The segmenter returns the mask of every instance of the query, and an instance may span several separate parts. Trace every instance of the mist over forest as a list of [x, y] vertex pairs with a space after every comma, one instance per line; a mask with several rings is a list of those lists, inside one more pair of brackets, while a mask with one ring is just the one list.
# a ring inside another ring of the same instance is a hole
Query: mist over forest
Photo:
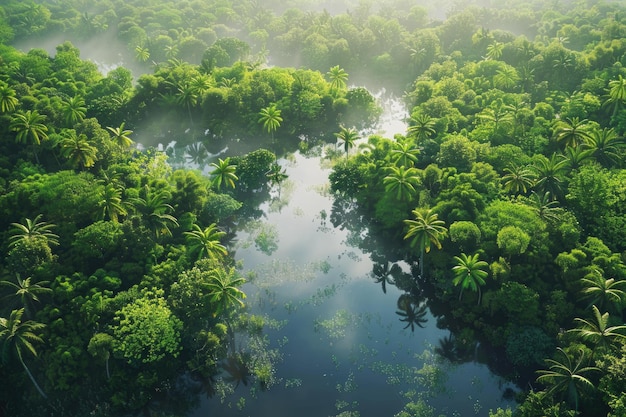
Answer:
[[[142, 416], [253, 415], [269, 403], [297, 410], [307, 392], [323, 393], [308, 415], [425, 417], [468, 413], [489, 417], [624, 416], [626, 384], [626, 3], [616, 0], [388, 0], [384, 1], [240, 0], [4, 0], [0, 6], [0, 355], [0, 416]], [[304, 216], [310, 201], [293, 201], [313, 189], [324, 207], [305, 219], [314, 230], [280, 228]], [[449, 387], [469, 376], [473, 390], [482, 372], [498, 381], [476, 394]], [[302, 246], [338, 252], [305, 264]], [[364, 279], [341, 271], [347, 261], [359, 264], [368, 266]], [[311, 386], [320, 359], [335, 367]], [[246, 256], [269, 260], [268, 270], [248, 268]], [[287, 240], [299, 254], [297, 259], [277, 259]], [[401, 332], [372, 334], [372, 323]], [[294, 345], [310, 356], [294, 363]], [[386, 398], [374, 408], [373, 386]], [[313, 306], [318, 316], [297, 322]], [[425, 349], [417, 344], [442, 331]], [[338, 349], [353, 349], [344, 359]], [[284, 376], [297, 368], [303, 375]]]

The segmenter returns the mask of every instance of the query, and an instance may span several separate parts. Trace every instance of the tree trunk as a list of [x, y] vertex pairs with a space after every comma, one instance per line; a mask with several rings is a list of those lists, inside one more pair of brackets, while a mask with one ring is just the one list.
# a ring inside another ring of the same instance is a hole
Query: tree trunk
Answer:
[[31, 381], [36, 388], [37, 390], [44, 399], [47, 399], [47, 396], [40, 387], [37, 383], [33, 376], [20, 355], [18, 353], [18, 357], [20, 361], [20, 362], [25, 370]]

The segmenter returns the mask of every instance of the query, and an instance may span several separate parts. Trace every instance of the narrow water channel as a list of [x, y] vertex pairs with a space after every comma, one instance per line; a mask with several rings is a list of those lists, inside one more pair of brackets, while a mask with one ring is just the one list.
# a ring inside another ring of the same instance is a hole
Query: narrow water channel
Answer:
[[[298, 153], [280, 161], [290, 177], [275, 194], [276, 201], [262, 205], [264, 216], [238, 233], [236, 255], [242, 266], [242, 275], [251, 277], [244, 289], [248, 295], [247, 304], [250, 312], [261, 315], [278, 324], [267, 331], [271, 347], [281, 354], [275, 369], [276, 384], [266, 391], [260, 392], [241, 385], [231, 394], [206, 400], [191, 417], [214, 415], [270, 417], [295, 415], [300, 417], [351, 416], [369, 417], [392, 416], [401, 411], [408, 402], [421, 400], [437, 412], [433, 415], [462, 416], [487, 416], [489, 410], [514, 405], [503, 396], [508, 384], [491, 374], [485, 365], [474, 362], [457, 365], [450, 364], [435, 354], [435, 347], [450, 334], [448, 330], [437, 328], [435, 319], [428, 313], [424, 327], [406, 328], [396, 311], [400, 290], [389, 284], [384, 293], [372, 274], [373, 263], [367, 254], [349, 245], [347, 231], [334, 228], [329, 219], [333, 201], [328, 192], [328, 176], [330, 169], [321, 152], [312, 152], [309, 156]], [[397, 104], [392, 101], [382, 120], [391, 120], [391, 129], [405, 128], [398, 123]], [[393, 132], [383, 126], [382, 134], [393, 138]], [[410, 272], [408, 265], [399, 264], [406, 273]]]

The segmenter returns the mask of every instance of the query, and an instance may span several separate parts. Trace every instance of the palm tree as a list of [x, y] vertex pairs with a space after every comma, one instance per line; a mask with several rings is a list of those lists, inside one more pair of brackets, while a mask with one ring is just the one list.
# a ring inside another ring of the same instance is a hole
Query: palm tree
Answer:
[[495, 40], [491, 43], [487, 47], [486, 59], [491, 60], [495, 60], [499, 59], [502, 55], [504, 46], [504, 43]]
[[610, 317], [608, 312], [601, 314], [597, 306], [592, 305], [593, 319], [589, 320], [578, 318], [573, 319], [580, 324], [578, 328], [569, 330], [569, 332], [578, 334], [582, 340], [591, 342], [595, 347], [599, 347], [605, 349], [617, 340], [626, 340], [626, 334], [622, 333], [626, 330], [626, 325], [609, 326]]
[[559, 205], [558, 201], [552, 199], [549, 192], [541, 193], [542, 194], [533, 191], [530, 196], [529, 201], [531, 206], [540, 218], [545, 221], [557, 221], [563, 210]]
[[347, 72], [342, 68], [337, 65], [330, 68], [329, 72], [327, 74], [330, 80], [330, 89], [331, 93], [346, 88], [347, 82], [349, 76]]
[[542, 156], [537, 159], [535, 164], [530, 167], [535, 171], [537, 179], [534, 185], [535, 189], [541, 192], [549, 192], [553, 198], [559, 199], [562, 195], [562, 185], [567, 165], [567, 160], [562, 157], [562, 155], [553, 154], [549, 159]]
[[199, 98], [197, 89], [189, 83], [186, 83], [177, 87], [177, 93], [175, 97], [176, 103], [182, 106], [186, 107], [190, 119], [190, 123], [193, 124], [192, 114], [191, 109], [197, 105]]
[[141, 215], [146, 226], [152, 230], [157, 238], [164, 236], [172, 236], [170, 227], [178, 227], [178, 222], [176, 218], [169, 213], [174, 211], [173, 207], [166, 202], [172, 197], [167, 191], [161, 190], [152, 193], [146, 186], [146, 198], [138, 197], [133, 199], [132, 202]]
[[605, 278], [599, 269], [595, 269], [580, 280], [584, 287], [582, 291], [583, 299], [589, 299], [589, 306], [596, 306], [604, 311], [611, 311], [619, 314], [622, 310], [626, 297], [626, 280], [616, 280], [613, 278]]
[[563, 361], [559, 361], [551, 359], [546, 359], [546, 362], [551, 365], [549, 370], [541, 370], [537, 371], [540, 375], [537, 379], [538, 382], [543, 383], [549, 386], [548, 393], [559, 393], [567, 396], [567, 401], [574, 404], [576, 412], [578, 410], [579, 398], [581, 390], [594, 388], [593, 384], [585, 375], [593, 371], [600, 371], [595, 367], [589, 367], [583, 366], [585, 359], [583, 349], [579, 350], [579, 359], [575, 360], [560, 347], [556, 349], [561, 354]]
[[576, 147], [584, 142], [589, 136], [589, 124], [587, 119], [579, 120], [578, 116], [571, 118], [567, 118], [563, 121], [560, 121], [555, 124], [554, 134], [557, 142], [563, 144], [567, 147]]
[[19, 112], [13, 115], [12, 119], [9, 126], [10, 130], [16, 132], [16, 143], [27, 143], [31, 142], [37, 145], [48, 138], [46, 133], [48, 129], [46, 125], [42, 123], [45, 119], [45, 116], [38, 113], [37, 110], [29, 110], [25, 112]]
[[613, 80], [609, 82], [609, 87], [608, 98], [605, 104], [613, 104], [613, 108], [612, 117], [616, 116], [619, 110], [626, 102], [626, 80], [620, 73], [617, 80]]
[[513, 121], [513, 117], [510, 112], [505, 109], [503, 105], [495, 109], [490, 107], [484, 108], [481, 112], [477, 114], [477, 118], [488, 123], [493, 123], [493, 132], [498, 131], [498, 128]]
[[93, 167], [97, 159], [97, 148], [89, 143], [86, 135], [81, 133], [78, 136], [75, 131], [72, 129], [64, 132], [64, 138], [59, 142], [62, 156], [69, 160], [71, 165], [76, 168], [86, 168]]
[[19, 361], [33, 384], [39, 393], [43, 398], [47, 398], [47, 396], [37, 383], [35, 379], [24, 361], [24, 353], [29, 352], [36, 357], [37, 351], [32, 343], [40, 343], [44, 341], [37, 333], [45, 327], [43, 324], [32, 321], [21, 322], [24, 308], [11, 311], [9, 319], [0, 317], [0, 341], [2, 349], [2, 359], [4, 363], [8, 363], [9, 354], [12, 350], [16, 353]]
[[411, 294], [406, 293], [399, 296], [397, 303], [397, 309], [396, 314], [400, 316], [400, 321], [407, 323], [404, 329], [410, 328], [413, 333], [416, 325], [421, 328], [424, 328], [424, 324], [428, 321], [425, 317], [427, 314], [427, 305], [415, 301]]
[[216, 224], [214, 223], [203, 229], [195, 223], [193, 226], [193, 230], [183, 233], [189, 243], [190, 249], [193, 252], [197, 252], [197, 259], [205, 257], [213, 259], [220, 259], [228, 254], [225, 246], [220, 243], [220, 239], [224, 237], [226, 233], [218, 229]]
[[344, 150], [347, 157], [351, 148], [355, 146], [356, 142], [360, 137], [356, 129], [352, 128], [346, 128], [343, 126], [340, 127], [340, 132], [334, 134], [343, 144]]
[[617, 135], [616, 130], [605, 128], [600, 130], [598, 129], [593, 130], [586, 141], [586, 145], [592, 152], [593, 157], [601, 164], [606, 167], [610, 167], [618, 165], [621, 160], [621, 151], [626, 145], [623, 138]]
[[194, 93], [200, 98], [208, 92], [213, 85], [213, 81], [210, 75], [206, 74], [200, 74], [195, 76], [190, 80], [189, 84], [190, 90]]
[[585, 161], [589, 160], [593, 155], [594, 151], [586, 146], [575, 146], [577, 147], [566, 146], [564, 151], [563, 156], [567, 162], [567, 166], [568, 170], [573, 171], [577, 170], [583, 165]]
[[98, 205], [101, 209], [100, 214], [100, 218], [103, 219], [107, 217], [114, 223], [118, 223], [119, 216], [122, 216], [128, 214], [122, 203], [122, 191], [121, 187], [117, 186], [113, 183], [107, 183], [102, 191]]
[[469, 256], [462, 252], [458, 257], [456, 256], [453, 258], [456, 264], [452, 269], [455, 276], [453, 282], [455, 286], [461, 285], [461, 291], [459, 297], [461, 301], [464, 289], [468, 288], [478, 292], [478, 304], [480, 304], [481, 298], [481, 291], [480, 287], [486, 283], [485, 279], [489, 273], [482, 269], [488, 266], [487, 262], [479, 260], [479, 254], [474, 254]]
[[145, 47], [138, 45], [135, 49], [135, 56], [137, 60], [141, 62], [145, 62], [149, 59], [150, 55], [149, 49]]
[[134, 132], [131, 130], [125, 130], [124, 127], [126, 123], [122, 122], [119, 127], [115, 128], [111, 127], [106, 128], [111, 132], [113, 136], [112, 138], [115, 143], [121, 148], [127, 148], [131, 146], [133, 142], [128, 136]]
[[407, 130], [407, 134], [415, 137], [418, 141], [422, 141], [429, 138], [436, 133], [435, 128], [435, 121], [429, 115], [425, 114], [419, 114], [410, 118], [410, 124]]
[[517, 71], [513, 66], [509, 65], [505, 65], [503, 68], [496, 71], [496, 75], [494, 75], [494, 85], [498, 88], [504, 90], [510, 90], [519, 85], [520, 78], [519, 77]]
[[222, 184], [230, 187], [234, 189], [235, 187], [235, 183], [238, 179], [235, 173], [236, 171], [236, 165], [230, 164], [230, 158], [228, 157], [223, 160], [219, 157], [217, 163], [214, 162], [209, 165], [214, 168], [213, 169], [210, 174], [211, 179], [213, 185], [220, 191]]
[[272, 141], [274, 137], [273, 133], [280, 127], [283, 120], [281, 116], [281, 110], [277, 109], [276, 104], [274, 103], [267, 107], [262, 109], [259, 113], [260, 118], [258, 119], [258, 123], [261, 123], [266, 131], [272, 135]]
[[7, 286], [13, 289], [13, 294], [10, 294], [4, 298], [12, 297], [18, 300], [20, 304], [25, 310], [27, 316], [32, 318], [33, 304], [35, 302], [40, 302], [39, 295], [47, 294], [53, 291], [45, 285], [49, 285], [49, 281], [41, 281], [37, 283], [32, 282], [30, 277], [22, 280], [18, 273], [16, 277], [16, 282], [14, 282], [7, 280], [0, 281], [0, 286]]
[[243, 301], [246, 297], [245, 293], [238, 288], [245, 283], [245, 279], [236, 275], [233, 269], [227, 270], [223, 268], [215, 268], [210, 273], [210, 280], [207, 286], [209, 293], [210, 299], [215, 309], [214, 316], [227, 313], [232, 307], [244, 307]]
[[86, 115], [87, 109], [85, 106], [85, 100], [80, 96], [75, 96], [67, 100], [62, 102], [62, 112], [66, 126], [71, 128], [76, 124], [83, 120]]
[[417, 188], [420, 183], [420, 177], [417, 169], [411, 167], [407, 169], [403, 166], [398, 167], [388, 167], [389, 175], [383, 178], [383, 183], [385, 186], [385, 191], [395, 193], [396, 199], [402, 201], [408, 199], [417, 194]]
[[12, 228], [10, 233], [9, 242], [9, 248], [12, 249], [22, 240], [30, 240], [41, 239], [45, 240], [48, 245], [59, 245], [59, 236], [51, 232], [55, 225], [41, 220], [43, 215], [39, 214], [33, 220], [26, 218], [25, 220], [25, 224], [17, 223], [11, 223]]
[[534, 180], [531, 170], [525, 167], [513, 164], [503, 170], [506, 174], [502, 177], [502, 179], [505, 191], [514, 194], [526, 194], [531, 187], [533, 186]]
[[390, 153], [392, 161], [398, 166], [413, 167], [418, 160], [417, 156], [420, 152], [419, 149], [415, 148], [411, 143], [404, 141], [399, 142], [397, 141], [392, 143], [393, 148]]
[[17, 106], [19, 102], [16, 96], [16, 91], [4, 83], [0, 83], [0, 113], [4, 113], [13, 112]]
[[446, 236], [447, 230], [444, 224], [443, 220], [438, 219], [438, 215], [428, 208], [418, 208], [411, 211], [415, 218], [403, 221], [409, 227], [404, 239], [411, 239], [410, 243], [411, 247], [417, 247], [420, 253], [420, 277], [424, 279], [424, 254], [430, 252], [432, 244], [440, 250], [442, 246], [440, 240]]

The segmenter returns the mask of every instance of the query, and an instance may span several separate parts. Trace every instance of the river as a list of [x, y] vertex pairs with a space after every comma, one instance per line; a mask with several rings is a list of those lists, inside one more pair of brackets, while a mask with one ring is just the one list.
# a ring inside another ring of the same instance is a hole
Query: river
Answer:
[[[452, 364], [435, 354], [435, 348], [451, 334], [448, 330], [439, 328], [429, 311], [423, 328], [416, 326], [412, 331], [396, 312], [398, 299], [402, 292], [392, 285], [387, 285], [386, 294], [374, 279], [372, 261], [369, 255], [350, 245], [348, 231], [333, 227], [329, 219], [334, 198], [329, 194], [329, 162], [323, 158], [324, 151], [305, 154], [298, 152], [279, 161], [289, 176], [280, 189], [274, 191], [274, 201], [262, 205], [263, 217], [238, 232], [235, 256], [242, 266], [241, 273], [250, 278], [243, 290], [248, 294], [247, 307], [251, 313], [266, 317], [273, 325], [266, 332], [269, 350], [276, 351], [275, 384], [264, 392], [240, 385], [232, 392], [203, 401], [199, 409], [188, 417], [198, 417], [211, 415], [272, 417], [297, 415], [301, 417], [340, 416], [378, 417], [396, 415], [409, 401], [418, 402], [433, 414], [424, 413], [418, 415], [487, 416], [490, 409], [515, 407], [505, 394], [511, 392], [512, 385], [491, 374], [487, 366], [474, 360], [461, 364]], [[386, 109], [378, 132], [390, 138], [395, 133], [404, 133], [403, 112], [398, 100], [389, 99], [384, 104]], [[405, 274], [410, 273], [410, 267], [401, 261], [398, 265]]]

